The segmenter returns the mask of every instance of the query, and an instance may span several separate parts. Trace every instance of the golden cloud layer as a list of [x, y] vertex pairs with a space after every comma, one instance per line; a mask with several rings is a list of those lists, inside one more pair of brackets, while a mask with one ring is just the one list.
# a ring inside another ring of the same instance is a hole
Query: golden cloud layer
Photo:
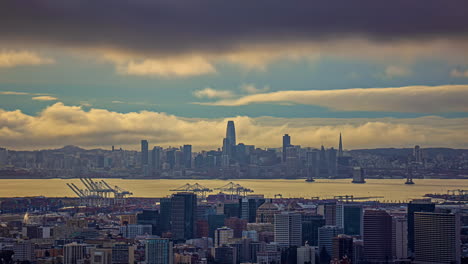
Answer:
[[0, 68], [9, 68], [24, 65], [37, 65], [50, 64], [54, 63], [54, 59], [43, 57], [36, 53], [28, 51], [0, 51]]
[[468, 112], [468, 85], [444, 85], [442, 86], [414, 86], [383, 88], [369, 88], [365, 89], [357, 88], [350, 89], [328, 90], [282, 91], [249, 95], [236, 99], [226, 99], [215, 102], [201, 103], [196, 104], [223, 106], [239, 106], [251, 104], [266, 103], [287, 103], [315, 105], [341, 111], [372, 111], [395, 112], [435, 113], [444, 112]]
[[[205, 119], [183, 118], [162, 113], [144, 111], [140, 112], [122, 113], [92, 108], [88, 112], [77, 106], [67, 106], [61, 103], [56, 103], [34, 116], [23, 113], [19, 110], [13, 111], [0, 110], [0, 146], [16, 149], [33, 149], [55, 147], [71, 144], [86, 147], [99, 147], [108, 148], [112, 145], [138, 150], [140, 139], [148, 139], [151, 145], [168, 146], [179, 146], [183, 144], [192, 144], [196, 150], [207, 149], [216, 149], [220, 147], [225, 133], [227, 119]], [[468, 147], [468, 140], [465, 134], [468, 128], [468, 118], [459, 118], [449, 119], [438, 117], [427, 117], [404, 119], [385, 118], [381, 119], [341, 119], [319, 118], [276, 118], [270, 117], [254, 118], [240, 116], [229, 119], [235, 121], [238, 141], [260, 147], [280, 147], [282, 134], [291, 134], [293, 144], [305, 146], [318, 147], [323, 143], [327, 147], [336, 146], [339, 132], [343, 133], [346, 148], [401, 147], [408, 147], [418, 144], [425, 147], [440, 146], [464, 148]]]

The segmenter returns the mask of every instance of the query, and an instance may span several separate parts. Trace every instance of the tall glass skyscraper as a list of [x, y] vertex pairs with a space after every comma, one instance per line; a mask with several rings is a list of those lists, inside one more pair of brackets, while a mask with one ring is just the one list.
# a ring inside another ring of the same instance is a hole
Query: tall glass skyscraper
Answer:
[[158, 238], [146, 238], [146, 244], [145, 251], [146, 259], [145, 263], [150, 264], [173, 264], [173, 246], [172, 242], [168, 239]]
[[228, 121], [227, 125], [226, 136], [227, 140], [228, 138], [229, 143], [231, 146], [235, 146], [236, 144], [236, 135], [234, 121]]
[[197, 197], [195, 193], [182, 192], [173, 195], [171, 199], [171, 219], [173, 239], [178, 240], [185, 240], [194, 238], [195, 234], [195, 221], [196, 217]]
[[142, 168], [144, 165], [148, 165], [148, 141], [146, 140], [141, 140], [141, 162]]

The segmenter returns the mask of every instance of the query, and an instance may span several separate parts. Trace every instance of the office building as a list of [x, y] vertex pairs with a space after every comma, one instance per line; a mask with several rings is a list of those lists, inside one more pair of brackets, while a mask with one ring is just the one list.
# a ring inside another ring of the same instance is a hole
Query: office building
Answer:
[[173, 264], [173, 243], [169, 239], [159, 238], [147, 238], [145, 241], [145, 250], [146, 264]]
[[161, 198], [160, 201], [160, 230], [162, 234], [171, 230], [171, 226], [170, 221], [171, 223], [172, 207], [172, 203], [171, 198]]
[[220, 227], [222, 228], [218, 228], [215, 230], [214, 239], [214, 246], [216, 247], [220, 247], [229, 243], [229, 240], [233, 238], [234, 237], [234, 233], [233, 229], [226, 227]]
[[240, 214], [240, 218], [246, 220], [250, 223], [252, 223], [256, 222], [256, 218], [257, 210], [265, 201], [265, 199], [261, 198], [256, 198], [248, 197], [246, 198], [240, 198], [239, 201]]
[[143, 225], [141, 224], [130, 224], [128, 225], [120, 226], [120, 233], [123, 237], [133, 239], [138, 236], [149, 235], [151, 235], [153, 231], [153, 226], [150, 224]]
[[408, 239], [407, 230], [407, 219], [404, 217], [392, 217], [392, 250], [393, 256], [395, 260], [403, 260], [408, 258], [408, 248], [407, 237]]
[[197, 199], [196, 194], [192, 193], [185, 192], [181, 192], [173, 195], [171, 199], [171, 227], [173, 239], [178, 240], [185, 240], [194, 238], [195, 234], [195, 221], [196, 215]]
[[151, 225], [152, 227], [152, 231], [151, 235], [156, 235], [160, 236], [161, 235], [160, 224], [160, 216], [159, 211], [155, 210], [143, 210], [141, 213], [137, 214], [137, 224], [142, 225]]
[[282, 152], [282, 160], [285, 164], [286, 161], [287, 153], [287, 148], [291, 146], [291, 139], [289, 135], [287, 134], [286, 133], [283, 137]]
[[64, 246], [63, 251], [64, 256], [63, 260], [64, 264], [77, 264], [82, 262], [85, 258], [85, 253], [86, 245], [84, 244], [79, 244], [75, 242], [71, 243]]
[[315, 258], [316, 252], [316, 247], [309, 246], [307, 243], [305, 246], [298, 247], [297, 250], [297, 264], [305, 264], [303, 263], [315, 264], [316, 262], [316, 256]]
[[282, 212], [274, 215], [274, 236], [275, 242], [282, 247], [298, 246], [302, 246], [302, 218], [301, 214], [297, 213], [289, 212]]
[[123, 264], [134, 263], [134, 247], [131, 245], [124, 243], [117, 243], [112, 246], [111, 264]]
[[[228, 121], [227, 125], [226, 134], [226, 139], [227, 139], [230, 146], [234, 147], [237, 145], [236, 140], [236, 133], [235, 128], [234, 121]], [[230, 153], [231, 156], [234, 153]]]
[[92, 248], [90, 251], [90, 263], [93, 264], [112, 264], [112, 248]]
[[414, 214], [414, 263], [434, 263], [447, 264], [452, 263], [459, 264], [461, 261], [460, 228], [460, 219], [458, 214], [444, 213], [416, 212]]
[[334, 237], [332, 242], [333, 246], [332, 252], [332, 259], [334, 260], [338, 260], [340, 261], [346, 259], [352, 261], [354, 256], [353, 253], [353, 239], [351, 236], [345, 235], [339, 235], [335, 237]]
[[339, 234], [343, 234], [343, 230], [341, 227], [333, 226], [325, 225], [327, 226], [320, 227], [318, 230], [318, 242], [319, 252], [322, 261], [325, 258], [331, 259], [331, 258], [333, 254], [333, 238], [339, 235]]
[[184, 168], [187, 169], [192, 168], [192, 145], [184, 145], [183, 148], [183, 158]]
[[235, 250], [235, 248], [228, 246], [224, 245], [226, 246], [216, 247], [215, 250], [215, 262], [219, 264], [236, 264], [237, 262], [237, 250]]
[[422, 200], [414, 200], [410, 202], [407, 206], [408, 231], [408, 248], [410, 252], [410, 254], [415, 251], [414, 250], [414, 213], [417, 212], [434, 212], [435, 208], [435, 204], [430, 202], [430, 200], [420, 199]]
[[141, 164], [143, 168], [146, 165], [148, 165], [148, 141], [146, 140], [141, 140]]
[[14, 253], [13, 257], [12, 257], [14, 261], [25, 262], [33, 262], [35, 259], [34, 249], [34, 245], [31, 241], [27, 240], [21, 240], [23, 241], [18, 241], [13, 244], [13, 249], [12, 249]]
[[153, 172], [155, 172], [161, 169], [161, 162], [162, 148], [160, 147], [155, 146], [152, 150], [151, 155], [151, 167]]
[[364, 256], [366, 261], [375, 262], [383, 262], [392, 260], [392, 217], [384, 210], [364, 210], [363, 225]]
[[307, 244], [311, 246], [318, 246], [318, 229], [323, 226], [325, 226], [325, 220], [322, 215], [306, 214], [302, 214], [302, 245]]
[[345, 234], [347, 235], [360, 236], [362, 231], [362, 215], [363, 209], [361, 204], [357, 204], [340, 203], [336, 205], [336, 226], [343, 228]]

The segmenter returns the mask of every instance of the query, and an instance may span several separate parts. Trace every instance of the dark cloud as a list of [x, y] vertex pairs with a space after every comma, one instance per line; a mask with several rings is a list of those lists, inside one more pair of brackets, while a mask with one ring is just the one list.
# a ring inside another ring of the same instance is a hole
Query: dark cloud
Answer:
[[468, 37], [468, 1], [414, 0], [395, 0], [387, 1], [365, 0], [291, 1], [275, 0], [237, 1], [207, 0], [195, 1], [163, 0], [82, 0], [67, 1], [59, 0], [6, 0], [0, 2], [0, 38], [3, 43], [14, 42], [32, 43], [63, 46], [101, 48], [113, 48], [123, 51], [162, 54], [197, 51], [214, 53], [235, 50], [244, 45], [310, 41], [343, 38], [362, 38], [379, 41], [462, 38]]

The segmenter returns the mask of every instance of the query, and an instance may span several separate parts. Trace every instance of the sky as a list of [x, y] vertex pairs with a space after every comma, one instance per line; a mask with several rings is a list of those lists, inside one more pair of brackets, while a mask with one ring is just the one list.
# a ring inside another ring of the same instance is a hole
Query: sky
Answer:
[[147, 139], [150, 144], [164, 147], [191, 144], [195, 150], [220, 148], [228, 120], [235, 120], [238, 141], [260, 147], [280, 147], [282, 134], [291, 134], [292, 144], [314, 147], [337, 147], [340, 131], [347, 149], [387, 147], [441, 147], [468, 148], [468, 1], [413, 0], [377, 1], [373, 0], [291, 1], [268, 0], [244, 1], [101, 0], [65, 0], [0, 1], [0, 146], [12, 149], [39, 149], [75, 145], [87, 148], [114, 146], [138, 150], [140, 139]]

